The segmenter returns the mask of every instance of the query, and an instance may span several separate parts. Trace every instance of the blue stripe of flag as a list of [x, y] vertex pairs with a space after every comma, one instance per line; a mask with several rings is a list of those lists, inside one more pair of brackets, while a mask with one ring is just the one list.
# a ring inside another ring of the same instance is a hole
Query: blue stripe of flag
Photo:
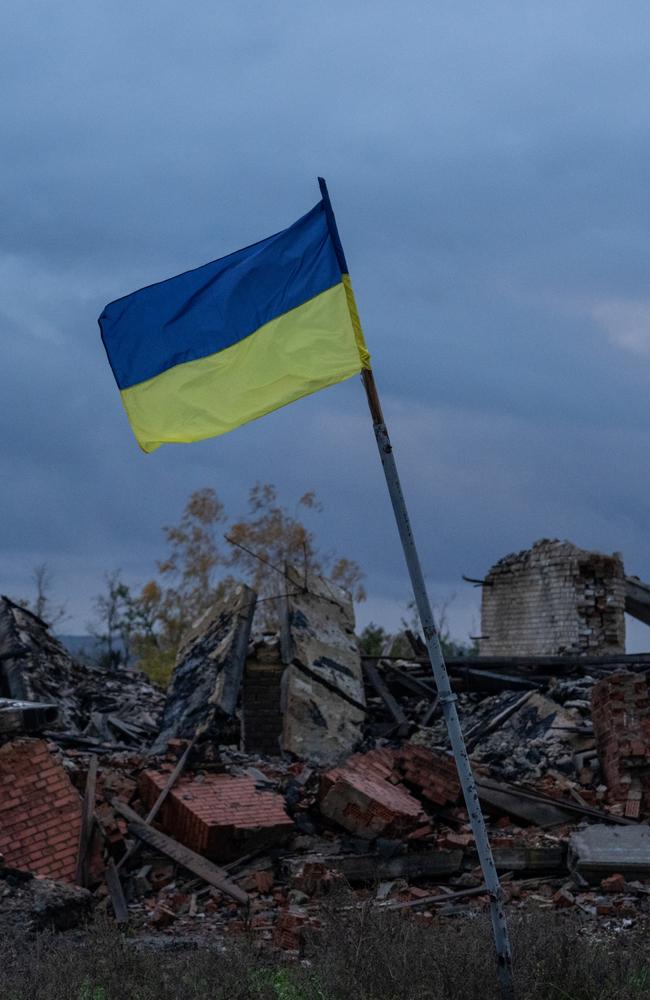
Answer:
[[240, 341], [271, 320], [300, 305], [341, 281], [341, 270], [329, 230], [324, 206], [322, 201], [289, 228], [260, 242], [215, 261], [162, 282], [148, 286], [107, 305], [99, 319], [102, 338], [119, 388], [124, 389], [153, 377], [179, 364], [211, 355]]

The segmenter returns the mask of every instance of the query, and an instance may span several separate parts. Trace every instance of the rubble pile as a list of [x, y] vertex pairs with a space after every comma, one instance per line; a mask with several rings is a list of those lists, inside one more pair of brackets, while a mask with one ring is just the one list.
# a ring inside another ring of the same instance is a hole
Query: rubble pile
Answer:
[[[136, 671], [104, 672], [77, 663], [52, 639], [43, 623], [4, 598], [0, 608], [0, 838], [0, 907], [16, 925], [34, 929], [34, 893], [52, 893], [51, 924], [58, 922], [56, 900], [74, 892], [73, 921], [101, 909], [136, 929], [193, 937], [248, 933], [265, 945], [299, 953], [306, 930], [317, 930], [324, 900], [340, 883], [350, 887], [352, 903], [396, 909], [424, 923], [486, 906], [487, 896], [425, 649], [412, 635], [412, 656], [362, 655], [355, 638], [351, 601], [335, 584], [289, 569], [281, 634], [253, 632], [256, 595], [244, 585], [197, 623], [181, 649], [166, 697]], [[631, 921], [650, 910], [650, 700], [647, 683], [650, 655], [478, 657], [448, 663], [496, 862], [511, 907], [575, 908], [586, 917]]]
[[7, 729], [2, 720], [9, 712], [9, 702], [37, 703], [47, 718], [34, 722], [35, 728], [43, 728], [43, 721], [70, 743], [102, 744], [147, 745], [158, 732], [165, 696], [141, 671], [119, 669], [109, 670], [76, 661], [51, 634], [45, 622], [4, 596], [0, 596], [0, 734]]

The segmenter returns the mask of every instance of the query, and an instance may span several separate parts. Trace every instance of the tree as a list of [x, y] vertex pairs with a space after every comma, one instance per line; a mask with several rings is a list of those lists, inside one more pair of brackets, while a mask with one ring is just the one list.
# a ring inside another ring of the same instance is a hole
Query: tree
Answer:
[[116, 570], [105, 575], [106, 592], [95, 597], [94, 604], [96, 619], [89, 626], [91, 632], [104, 648], [99, 659], [100, 664], [112, 670], [122, 666], [128, 666], [131, 659], [133, 638], [141, 626], [141, 613], [137, 602], [133, 599], [128, 586], [122, 581], [120, 571]]
[[43, 620], [48, 626], [53, 627], [66, 619], [67, 615], [66, 604], [56, 604], [52, 598], [53, 578], [46, 561], [35, 566], [32, 572], [31, 577], [35, 587], [36, 595], [34, 600], [22, 599], [17, 602]]
[[[311, 573], [327, 575], [335, 582], [349, 590], [356, 601], [363, 601], [366, 595], [362, 584], [363, 574], [358, 564], [350, 559], [330, 556], [319, 550], [313, 532], [308, 529], [301, 518], [311, 511], [320, 513], [323, 509], [314, 491], [309, 491], [299, 498], [292, 513], [278, 501], [277, 490], [272, 484], [262, 484], [258, 482], [249, 490], [248, 515], [231, 526], [226, 537], [233, 547], [229, 563], [244, 572], [250, 584], [263, 599], [271, 600], [283, 592], [284, 567], [287, 562], [299, 566], [305, 574]], [[270, 619], [276, 617], [270, 608]]]
[[389, 633], [381, 626], [376, 625], [374, 622], [370, 622], [363, 630], [359, 637], [359, 647], [361, 652], [366, 655], [379, 657], [382, 653], [388, 641], [391, 637]]
[[249, 492], [247, 512], [224, 533], [232, 548], [224, 553], [221, 541], [227, 521], [223, 505], [214, 488], [204, 488], [191, 494], [178, 525], [163, 528], [169, 550], [166, 558], [158, 562], [159, 579], [149, 581], [134, 600], [139, 618], [133, 644], [142, 664], [158, 680], [170, 670], [183, 636], [191, 625], [210, 607], [236, 585], [236, 578], [227, 571], [234, 570], [254, 588], [261, 599], [260, 609], [266, 626], [277, 624], [277, 605], [274, 599], [283, 592], [284, 562], [295, 563], [311, 573], [327, 573], [339, 584], [348, 588], [356, 600], [363, 600], [362, 571], [354, 560], [326, 555], [319, 550], [313, 533], [302, 521], [310, 512], [318, 513], [323, 509], [313, 490], [300, 497], [292, 512], [279, 502], [276, 488], [271, 484], [256, 483]]

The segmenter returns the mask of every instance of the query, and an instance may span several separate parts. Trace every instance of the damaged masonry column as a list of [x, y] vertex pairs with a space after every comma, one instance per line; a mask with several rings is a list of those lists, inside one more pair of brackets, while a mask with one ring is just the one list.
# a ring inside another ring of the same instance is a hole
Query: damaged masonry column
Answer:
[[362, 667], [354, 631], [355, 622], [351, 597], [345, 590], [330, 581], [312, 574], [306, 576], [294, 567], [286, 566], [287, 594], [282, 636], [282, 656], [287, 665], [283, 679], [283, 724], [282, 749], [317, 764], [333, 764], [351, 752], [361, 741], [366, 709]]

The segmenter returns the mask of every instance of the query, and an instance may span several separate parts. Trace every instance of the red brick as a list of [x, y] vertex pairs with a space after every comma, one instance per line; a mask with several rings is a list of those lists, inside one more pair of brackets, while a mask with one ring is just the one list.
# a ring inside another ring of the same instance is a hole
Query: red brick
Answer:
[[0, 748], [0, 787], [11, 784], [11, 794], [0, 794], [0, 854], [4, 855], [5, 864], [57, 879], [72, 881], [74, 877], [81, 818], [81, 801], [65, 770], [44, 741], [35, 739], [19, 739]]
[[[257, 848], [280, 842], [293, 830], [293, 823], [286, 813], [283, 797], [274, 792], [257, 790], [254, 779], [247, 777], [236, 777], [226, 774], [204, 774], [199, 781], [193, 776], [186, 776], [179, 781], [168, 797], [160, 813], [161, 823], [172, 835], [192, 849], [216, 860], [227, 860]], [[150, 806], [154, 802], [167, 779], [165, 772], [149, 770], [141, 774], [140, 793], [144, 802]]]

